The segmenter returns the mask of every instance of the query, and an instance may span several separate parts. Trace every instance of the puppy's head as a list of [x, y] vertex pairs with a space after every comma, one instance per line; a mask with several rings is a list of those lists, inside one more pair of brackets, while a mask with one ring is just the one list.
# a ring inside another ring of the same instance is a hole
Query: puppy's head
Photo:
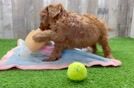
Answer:
[[60, 15], [62, 12], [63, 14], [64, 9], [62, 5], [63, 4], [53, 4], [49, 5], [41, 11], [40, 16], [41, 18], [40, 29], [43, 30], [49, 29], [50, 23], [50, 19], [53, 20], [51, 19], [56, 19], [56, 17]]

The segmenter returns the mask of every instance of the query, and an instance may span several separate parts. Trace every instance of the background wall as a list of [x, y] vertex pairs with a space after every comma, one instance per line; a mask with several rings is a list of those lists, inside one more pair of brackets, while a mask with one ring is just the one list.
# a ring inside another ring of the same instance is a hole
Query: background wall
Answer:
[[39, 24], [39, 13], [42, 8], [49, 4], [54, 3], [62, 3], [66, 9], [80, 13], [91, 13], [102, 19], [106, 21], [106, 22], [112, 29], [113, 30], [109, 32], [109, 34], [111, 37], [118, 36], [125, 36], [134, 37], [134, 0], [0, 0], [0, 38], [23, 38], [33, 29], [34, 29], [38, 28]]

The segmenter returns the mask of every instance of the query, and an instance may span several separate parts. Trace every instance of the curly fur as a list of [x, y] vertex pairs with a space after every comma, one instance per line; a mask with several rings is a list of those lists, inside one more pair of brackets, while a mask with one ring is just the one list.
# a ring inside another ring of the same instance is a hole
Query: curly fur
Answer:
[[[54, 5], [50, 5], [41, 11], [41, 18], [40, 29], [43, 30], [51, 30], [52, 34], [49, 37], [49, 39], [54, 41], [55, 43], [55, 48], [50, 57], [49, 60], [54, 60], [58, 59], [61, 55], [61, 53], [64, 49], [81, 48], [89, 47], [89, 46], [93, 47], [94, 52], [96, 52], [96, 44], [98, 43], [101, 45], [104, 52], [104, 56], [108, 58], [113, 58], [108, 42], [108, 34], [107, 36], [108, 27], [100, 20], [93, 15], [89, 14], [81, 15], [73, 12], [69, 12], [65, 10], [61, 4], [56, 4]], [[40, 37], [35, 35], [34, 38], [35, 41], [40, 42], [47, 40], [42, 38], [45, 38], [40, 36]], [[44, 36], [46, 35], [42, 33], [41, 35]], [[38, 35], [40, 35], [39, 33]]]

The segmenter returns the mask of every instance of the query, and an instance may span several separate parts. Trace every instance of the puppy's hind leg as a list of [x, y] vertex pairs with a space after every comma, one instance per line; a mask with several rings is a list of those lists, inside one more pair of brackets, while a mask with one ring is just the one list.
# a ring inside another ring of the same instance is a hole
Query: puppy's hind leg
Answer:
[[108, 43], [108, 39], [107, 36], [103, 36], [99, 43], [101, 44], [99, 45], [101, 45], [103, 49], [104, 55], [106, 58], [110, 58], [113, 59], [114, 57], [112, 55], [110, 47]]

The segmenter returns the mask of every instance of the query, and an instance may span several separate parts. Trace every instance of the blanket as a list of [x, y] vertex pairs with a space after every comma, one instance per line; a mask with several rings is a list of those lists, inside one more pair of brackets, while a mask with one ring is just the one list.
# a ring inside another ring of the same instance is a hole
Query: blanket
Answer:
[[36, 52], [31, 52], [25, 44], [24, 40], [20, 39], [19, 38], [17, 46], [11, 50], [7, 52], [7, 54], [3, 56], [1, 60], [0, 61], [0, 70], [5, 70], [13, 68], [16, 68], [24, 70], [36, 70], [53, 69], [60, 69], [67, 68], [69, 64], [73, 63], [74, 62], [80, 62], [84, 64], [88, 67], [95, 66], [95, 65], [104, 66], [112, 66], [114, 67], [119, 66], [121, 65], [121, 61], [114, 59], [110, 59], [106, 58], [90, 53], [85, 52], [77, 49], [72, 49], [64, 50], [62, 54], [61, 58], [55, 61], [44, 61], [44, 59], [48, 59], [50, 55], [54, 48], [54, 45], [50, 45], [43, 48]]

